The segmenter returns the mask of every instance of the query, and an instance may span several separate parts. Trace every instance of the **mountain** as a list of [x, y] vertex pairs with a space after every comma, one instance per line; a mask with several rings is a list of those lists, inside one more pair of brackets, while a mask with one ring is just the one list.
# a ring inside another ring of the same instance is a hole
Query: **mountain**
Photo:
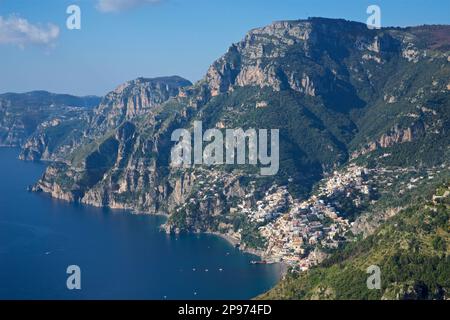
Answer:
[[94, 96], [80, 97], [64, 94], [56, 94], [43, 91], [35, 91], [26, 93], [6, 93], [0, 95], [0, 145], [7, 146], [22, 146], [30, 136], [38, 129], [41, 124], [45, 126], [50, 126], [55, 123], [66, 117], [78, 117], [83, 113], [95, 106], [99, 103], [100, 98]]
[[58, 94], [45, 91], [33, 91], [25, 93], [8, 93], [0, 94], [0, 98], [4, 104], [10, 104], [14, 107], [21, 108], [26, 108], [37, 107], [35, 108], [50, 106], [66, 106], [90, 108], [98, 105], [100, 98], [96, 96], [89, 96], [79, 97], [67, 94]]
[[41, 160], [66, 161], [66, 156], [79, 146], [90, 143], [109, 129], [113, 129], [125, 120], [129, 120], [135, 116], [146, 112], [156, 105], [168, 100], [172, 96], [177, 95], [180, 87], [190, 85], [189, 81], [177, 76], [149, 79], [141, 78], [125, 83], [100, 100], [96, 99], [96, 108], [91, 110], [81, 110], [81, 112], [68, 114], [55, 122], [55, 118], [51, 125], [44, 123], [32, 134], [24, 144], [20, 158], [28, 160]]
[[[212, 64], [204, 78], [193, 85], [182, 83], [173, 90], [166, 86], [165, 99], [147, 100], [142, 80], [127, 83], [108, 95], [94, 112], [82, 143], [71, 149], [63, 161], [51, 164], [33, 190], [50, 193], [54, 197], [99, 206], [130, 209], [143, 213], [161, 213], [169, 215], [165, 228], [169, 232], [216, 232], [226, 235], [245, 249], [258, 253], [269, 262], [278, 261], [307, 270], [322, 262], [336, 250], [373, 233], [387, 221], [409, 207], [412, 199], [438, 185], [449, 173], [450, 43], [450, 26], [427, 26], [370, 30], [364, 24], [336, 19], [312, 18], [305, 20], [276, 22], [268, 26], [250, 31], [242, 41], [232, 45], [224, 55]], [[259, 128], [280, 130], [280, 169], [276, 176], [261, 176], [256, 166], [197, 166], [187, 169], [175, 168], [170, 165], [171, 135], [175, 129], [184, 128], [191, 130], [198, 119], [206, 128]], [[149, 107], [138, 106], [144, 100]]]
[[177, 76], [170, 77], [149, 78], [140, 78], [124, 83], [114, 90], [105, 96], [98, 108], [95, 109], [93, 118], [91, 121], [91, 133], [103, 133], [109, 129], [113, 129], [117, 127], [122, 123], [140, 115], [147, 114], [151, 114], [152, 109], [173, 97], [178, 95], [180, 88], [192, 85], [190, 81]]

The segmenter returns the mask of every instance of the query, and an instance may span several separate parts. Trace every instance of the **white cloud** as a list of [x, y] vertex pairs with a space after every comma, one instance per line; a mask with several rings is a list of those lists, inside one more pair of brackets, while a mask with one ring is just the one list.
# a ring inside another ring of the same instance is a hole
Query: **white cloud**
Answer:
[[29, 44], [42, 45], [49, 45], [59, 37], [60, 29], [56, 25], [49, 23], [45, 25], [29, 23], [26, 19], [13, 15], [12, 15], [6, 18], [0, 16], [0, 44], [12, 44], [20, 47], [24, 47]]
[[160, 2], [163, 0], [98, 0], [98, 3], [97, 8], [102, 12], [117, 12], [128, 9], [136, 7], [147, 4], [155, 4]]

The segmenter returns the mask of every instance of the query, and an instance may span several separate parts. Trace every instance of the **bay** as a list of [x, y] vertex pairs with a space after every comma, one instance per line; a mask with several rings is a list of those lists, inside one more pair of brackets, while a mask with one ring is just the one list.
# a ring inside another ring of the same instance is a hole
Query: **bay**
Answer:
[[[239, 251], [223, 239], [212, 235], [167, 235], [158, 228], [164, 221], [163, 217], [133, 214], [127, 211], [93, 207], [56, 200], [46, 195], [26, 191], [27, 187], [35, 182], [45, 170], [45, 164], [19, 161], [18, 156], [19, 150], [12, 148], [0, 148], [0, 299], [195, 299], [250, 299], [271, 288], [279, 280], [280, 265], [253, 265], [249, 263], [256, 257]], [[81, 270], [81, 290], [67, 290], [66, 283], [68, 276], [66, 270], [69, 265], [78, 265]]]

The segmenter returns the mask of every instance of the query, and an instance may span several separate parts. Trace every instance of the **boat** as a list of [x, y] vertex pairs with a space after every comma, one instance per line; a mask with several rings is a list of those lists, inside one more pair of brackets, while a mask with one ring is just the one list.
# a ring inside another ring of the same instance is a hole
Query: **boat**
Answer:
[[265, 260], [260, 260], [262, 261], [251, 261], [250, 263], [254, 265], [263, 264], [267, 264], [269, 263]]

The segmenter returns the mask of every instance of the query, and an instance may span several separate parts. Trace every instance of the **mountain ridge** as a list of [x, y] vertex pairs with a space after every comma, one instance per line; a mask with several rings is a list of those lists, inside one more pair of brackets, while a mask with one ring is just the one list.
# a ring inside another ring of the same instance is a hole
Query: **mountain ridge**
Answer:
[[[142, 213], [168, 215], [168, 221], [164, 227], [167, 232], [217, 232], [233, 239], [244, 249], [254, 250], [270, 262], [280, 261], [306, 269], [321, 263], [330, 253], [366, 234], [352, 234], [358, 230], [375, 230], [406, 206], [415, 192], [435, 186], [438, 177], [448, 173], [450, 112], [450, 60], [446, 37], [442, 38], [441, 33], [450, 27], [388, 28], [370, 31], [364, 24], [338, 20], [316, 19], [276, 23], [251, 31], [211, 65], [204, 78], [196, 83], [178, 87], [165, 99], [145, 103], [149, 108], [135, 108], [135, 101], [146, 101], [145, 88], [137, 84], [137, 90], [124, 93], [129, 83], [120, 86], [93, 113], [94, 125], [82, 144], [68, 150], [62, 162], [51, 164], [33, 190], [46, 192], [57, 198], [98, 206], [127, 209]], [[182, 170], [170, 166], [171, 134], [177, 128], [192, 130], [194, 121], [202, 121], [205, 128], [276, 128], [280, 130], [280, 170], [277, 176], [263, 178], [252, 166], [196, 167]]]
[[9, 146], [23, 146], [28, 138], [37, 130], [40, 124], [62, 116], [78, 116], [97, 105], [101, 98], [94, 96], [78, 97], [73, 95], [53, 93], [41, 90], [24, 93], [8, 93], [0, 94], [0, 145]]
[[[54, 126], [42, 126], [29, 137], [23, 147], [20, 158], [27, 160], [50, 160], [67, 161], [65, 157], [70, 151], [79, 147], [84, 144], [91, 143], [93, 139], [106, 133], [108, 126], [113, 128], [125, 119], [130, 119], [139, 114], [144, 113], [153, 106], [164, 101], [177, 94], [179, 87], [192, 84], [188, 81], [176, 75], [170, 77], [148, 78], [140, 77], [122, 84], [97, 102], [96, 107], [77, 116], [66, 119], [58, 119]], [[103, 118], [104, 114], [109, 114], [109, 118]], [[128, 99], [124, 96], [134, 96]], [[125, 93], [128, 89], [131, 93]]]

